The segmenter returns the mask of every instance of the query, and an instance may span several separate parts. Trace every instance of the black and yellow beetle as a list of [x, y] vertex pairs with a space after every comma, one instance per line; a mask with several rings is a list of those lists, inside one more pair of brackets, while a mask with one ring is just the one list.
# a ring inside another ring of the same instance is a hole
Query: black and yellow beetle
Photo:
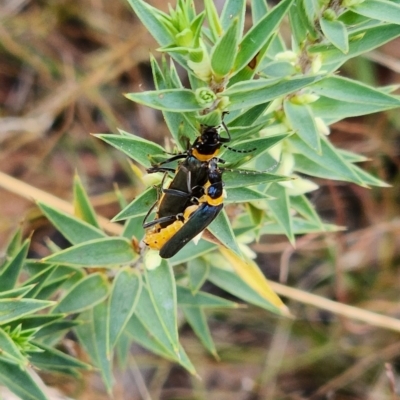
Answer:
[[203, 186], [195, 186], [191, 189], [198, 194], [202, 193], [200, 197], [191, 196], [190, 204], [176, 214], [168, 216], [161, 216], [157, 213], [159, 218], [147, 224], [148, 229], [143, 240], [146, 245], [155, 250], [159, 250], [159, 253], [162, 258], [169, 258], [175, 255], [179, 251], [191, 240], [203, 231], [217, 216], [223, 207], [223, 189], [222, 172], [218, 166], [218, 158], [213, 158], [207, 164], [207, 180]]
[[[225, 144], [231, 141], [231, 135], [223, 120], [222, 125], [228, 137], [221, 137], [218, 126], [202, 126], [200, 134], [186, 152], [177, 154], [159, 164], [148, 169], [148, 173], [161, 172], [175, 172], [175, 175], [167, 189], [163, 188], [160, 198], [149, 211], [144, 220], [143, 226], [146, 230], [144, 241], [150, 248], [160, 250], [160, 256], [164, 258], [172, 257], [188, 242], [204, 230], [216, 217], [223, 207], [223, 190], [222, 173], [217, 164], [225, 162], [217, 157], [222, 145], [233, 151], [247, 153], [255, 149], [242, 151], [228, 147]], [[150, 222], [145, 222], [152, 209], [157, 206], [156, 218]], [[184, 159], [178, 166], [176, 170], [166, 166], [169, 162]]]
[[[175, 176], [169, 185], [167, 189], [162, 189], [162, 194], [154, 207], [157, 206], [157, 213], [154, 221], [145, 222], [153, 207], [151, 208], [144, 219], [143, 226], [145, 229], [158, 224], [163, 228], [176, 221], [177, 216], [182, 214], [193, 203], [192, 199], [197, 199], [201, 197], [203, 188], [208, 179], [209, 169], [209, 160], [215, 159], [223, 143], [231, 142], [231, 136], [224, 122], [221, 122], [229, 137], [223, 138], [219, 135], [218, 127], [206, 126], [202, 126], [200, 135], [188, 149], [186, 152], [177, 154], [159, 164], [152, 167], [147, 170], [149, 173], [162, 172], [175, 172]], [[180, 162], [176, 170], [164, 165], [183, 158], [184, 160]], [[218, 161], [223, 163], [223, 159]]]

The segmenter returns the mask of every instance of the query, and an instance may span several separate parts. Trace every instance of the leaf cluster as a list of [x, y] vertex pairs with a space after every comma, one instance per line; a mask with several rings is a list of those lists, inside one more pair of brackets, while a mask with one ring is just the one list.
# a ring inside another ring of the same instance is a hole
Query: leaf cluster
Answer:
[[79, 370], [91, 370], [91, 366], [54, 347], [66, 332], [79, 324], [78, 320], [67, 318], [67, 314], [55, 309], [56, 302], [50, 299], [52, 294], [67, 283], [79, 279], [83, 273], [71, 267], [53, 264], [39, 265], [35, 262], [27, 259], [27, 255], [30, 243], [30, 238], [22, 242], [22, 229], [18, 229], [11, 239], [5, 251], [4, 260], [0, 266], [0, 382], [22, 399], [38, 400], [48, 398], [42, 389], [43, 385], [39, 385], [35, 370], [40, 370], [71, 375], [76, 377], [80, 376]]

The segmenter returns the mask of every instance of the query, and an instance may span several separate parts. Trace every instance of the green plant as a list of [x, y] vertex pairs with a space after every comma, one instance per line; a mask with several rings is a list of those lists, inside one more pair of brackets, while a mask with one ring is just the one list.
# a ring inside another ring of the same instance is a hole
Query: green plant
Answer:
[[[121, 200], [122, 211], [113, 220], [126, 222], [119, 235], [110, 237], [101, 228], [80, 181], [76, 179], [74, 187], [75, 217], [40, 202], [40, 209], [73, 246], [63, 251], [50, 242], [49, 247], [54, 253], [40, 263], [25, 260], [29, 242], [22, 243], [19, 230], [8, 247], [7, 256], [1, 270], [1, 301], [7, 314], [1, 323], [0, 381], [24, 399], [46, 398], [31, 377], [30, 365], [70, 374], [89, 366], [64, 355], [50, 346], [43, 345], [44, 338], [53, 346], [65, 331], [72, 328], [95, 366], [100, 370], [108, 391], [112, 391], [112, 362], [114, 352], [124, 359], [129, 343], [135, 341], [156, 354], [178, 363], [194, 374], [195, 368], [179, 342], [177, 307], [181, 309], [185, 318], [209, 352], [217, 355], [207, 324], [205, 309], [237, 307], [236, 303], [201, 291], [202, 284], [208, 280], [241, 299], [279, 314], [286, 313], [285, 306], [273, 292], [252, 258], [254, 254], [247, 245], [268, 234], [285, 234], [292, 244], [298, 234], [335, 231], [338, 227], [322, 222], [305, 194], [317, 186], [304, 176], [343, 180], [366, 187], [385, 183], [365, 172], [356, 165], [363, 157], [332, 145], [328, 139], [329, 125], [346, 117], [362, 115], [399, 107], [399, 97], [391, 94], [395, 87], [375, 88], [335, 74], [344, 62], [400, 36], [399, 5], [395, 2], [381, 0], [322, 2], [310, 0], [284, 0], [269, 11], [264, 1], [253, 0], [251, 6], [253, 27], [243, 34], [246, 1], [226, 1], [222, 14], [218, 15], [212, 1], [205, 0], [205, 11], [196, 15], [192, 1], [181, 0], [167, 15], [142, 1], [129, 0], [133, 9], [161, 46], [160, 50], [171, 57], [171, 61], [150, 59], [156, 90], [126, 95], [130, 100], [161, 110], [178, 150], [185, 150], [187, 138], [192, 142], [199, 132], [200, 124], [219, 125], [223, 111], [230, 111], [226, 120], [233, 138], [232, 147], [245, 150], [257, 149], [246, 155], [225, 150], [221, 155], [230, 170], [224, 174], [227, 195], [224, 203], [242, 203], [231, 220], [224, 211], [210, 226], [210, 231], [226, 248], [203, 240], [196, 245], [191, 243], [169, 261], [161, 260], [149, 252], [142, 260], [133, 249], [131, 237], [143, 238], [142, 219], [156, 198], [156, 189], [149, 187], [128, 206]], [[119, 135], [100, 134], [96, 136], [120, 150], [146, 168], [167, 157], [163, 147], [121, 130]], [[279, 32], [282, 21], [288, 16], [292, 35], [292, 47], [288, 49]], [[185, 89], [175, 69], [176, 62], [187, 71], [191, 87]], [[30, 277], [20, 286], [16, 286], [23, 267]], [[63, 293], [57, 303], [48, 300], [57, 290]], [[187, 268], [175, 276], [173, 267], [186, 264]], [[47, 314], [36, 315], [37, 310], [52, 307]], [[101, 267], [100, 271], [88, 273], [85, 268]], [[239, 167], [252, 171], [243, 175]], [[11, 314], [10, 303], [18, 305]]]
[[[50, 295], [62, 285], [69, 285], [83, 278], [84, 273], [72, 267], [50, 264], [44, 266], [26, 259], [30, 242], [30, 238], [21, 243], [22, 237], [20, 228], [11, 239], [5, 252], [6, 256], [1, 266], [0, 283], [0, 382], [11, 390], [22, 399], [48, 399], [38, 384], [35, 369], [79, 376], [78, 369], [91, 370], [91, 366], [76, 359], [53, 347], [67, 331], [80, 323], [73, 320], [64, 320], [68, 314], [55, 310], [56, 302], [49, 300]], [[21, 285], [17, 284], [23, 273], [29, 273], [29, 277]], [[51, 310], [45, 314], [41, 313], [44, 309]]]

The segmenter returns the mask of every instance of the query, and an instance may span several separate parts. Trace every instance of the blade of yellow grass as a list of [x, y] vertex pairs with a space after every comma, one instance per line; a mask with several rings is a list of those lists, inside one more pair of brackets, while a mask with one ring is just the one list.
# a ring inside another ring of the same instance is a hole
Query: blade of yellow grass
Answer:
[[379, 314], [353, 306], [348, 305], [324, 298], [320, 296], [316, 295], [283, 285], [276, 282], [269, 282], [272, 289], [280, 295], [302, 303], [326, 310], [338, 315], [363, 322], [373, 326], [400, 332], [400, 320], [395, 318]]
[[[304, 304], [308, 304], [348, 318], [360, 321], [375, 327], [387, 329], [400, 332], [400, 320], [359, 308], [340, 303], [312, 294], [271, 281], [267, 281], [263, 274], [253, 262], [247, 265], [238, 256], [234, 255], [227, 250], [220, 248], [221, 253], [231, 261], [233, 267], [238, 266], [236, 271], [247, 283], [254, 282], [255, 286], [252, 285], [253, 288], [257, 287], [256, 281], [265, 282], [260, 284], [259, 289], [263, 291], [267, 294], [274, 291], [279, 295]], [[0, 172], [0, 187], [34, 202], [37, 201], [42, 201], [63, 211], [73, 214], [73, 206], [67, 202], [8, 175]], [[106, 232], [116, 235], [122, 235], [123, 226], [111, 222], [107, 219], [103, 217], [98, 217], [99, 224]], [[277, 295], [275, 295], [278, 300], [276, 304], [283, 304]], [[237, 259], [241, 260], [240, 264]]]
[[278, 296], [271, 288], [267, 280], [255, 262], [249, 259], [245, 260], [226, 248], [221, 246], [219, 250], [235, 271], [241, 278], [245, 282], [261, 296], [280, 310], [282, 315], [287, 316], [292, 316], [286, 306]]
[[[0, 171], [0, 187], [34, 202], [41, 201], [62, 211], [72, 214], [74, 214], [74, 209], [73, 205], [57, 197], [10, 176]], [[106, 218], [99, 216], [98, 219], [100, 226], [108, 233], [116, 235], [121, 235], [123, 230], [122, 226], [111, 222]]]

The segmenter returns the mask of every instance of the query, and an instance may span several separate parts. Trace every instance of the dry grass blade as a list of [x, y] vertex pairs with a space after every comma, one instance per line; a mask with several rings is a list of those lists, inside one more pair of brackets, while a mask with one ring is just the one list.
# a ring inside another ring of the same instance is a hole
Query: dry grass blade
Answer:
[[[53, 195], [32, 186], [26, 183], [12, 177], [0, 171], [0, 187], [13, 193], [35, 202], [40, 201], [44, 202], [49, 205], [67, 213], [73, 213], [73, 205]], [[111, 222], [106, 218], [98, 216], [98, 220], [101, 227], [107, 232], [111, 234], [118, 235], [122, 233], [122, 226]]]
[[274, 282], [270, 282], [273, 289], [280, 295], [305, 304], [311, 305], [318, 308], [352, 319], [364, 322], [372, 326], [400, 332], [400, 320], [390, 317], [382, 315], [369, 311], [337, 302], [297, 289], [293, 288]]

